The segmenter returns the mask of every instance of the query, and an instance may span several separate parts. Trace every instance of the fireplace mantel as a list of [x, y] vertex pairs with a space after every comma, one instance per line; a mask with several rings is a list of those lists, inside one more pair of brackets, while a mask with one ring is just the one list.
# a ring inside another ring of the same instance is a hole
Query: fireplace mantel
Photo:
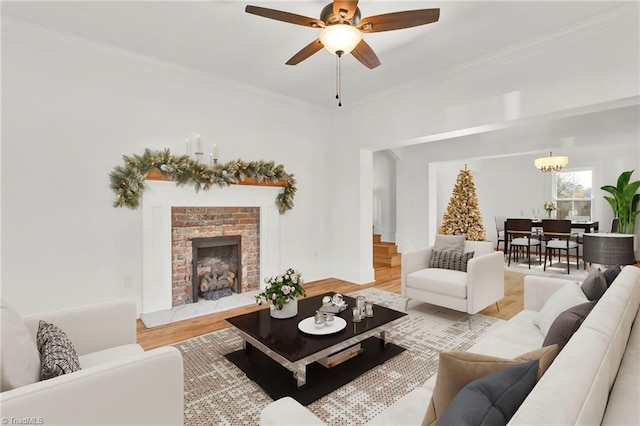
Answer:
[[275, 196], [281, 191], [281, 187], [268, 185], [233, 185], [222, 188], [215, 186], [206, 191], [195, 192], [193, 188], [179, 187], [170, 181], [149, 179], [146, 183], [148, 187], [142, 197], [142, 246], [143, 250], [142, 261], [142, 314], [169, 309], [172, 305], [171, 248], [172, 244], [171, 233], [171, 207], [260, 207], [260, 282], [262, 286], [265, 277], [276, 275], [281, 268], [280, 261], [280, 214], [274, 200]]
[[[236, 184], [241, 185], [261, 186], [276, 187], [286, 187], [288, 182], [284, 178], [277, 181], [266, 180], [260, 181], [254, 178], [247, 177]], [[162, 175], [161, 171], [155, 170], [150, 170], [146, 178], [147, 180], [166, 181], [172, 181], [169, 177]]]

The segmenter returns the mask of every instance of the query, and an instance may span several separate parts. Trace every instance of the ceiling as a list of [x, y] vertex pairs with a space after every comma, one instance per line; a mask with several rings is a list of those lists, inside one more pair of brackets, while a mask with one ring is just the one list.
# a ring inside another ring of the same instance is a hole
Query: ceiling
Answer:
[[[295, 67], [284, 65], [291, 56], [318, 36], [319, 30], [267, 19], [245, 13], [243, 8], [248, 4], [277, 9], [316, 18], [328, 0], [284, 1], [225, 0], [221, 1], [86, 1], [2, 2], [2, 14], [120, 48], [163, 61], [194, 69], [320, 106], [335, 108], [335, 57], [324, 49]], [[367, 69], [350, 56], [344, 57], [342, 67], [344, 100], [358, 102], [418, 79], [441, 73], [492, 53], [538, 39], [589, 20], [621, 6], [623, 2], [603, 1], [395, 1], [361, 0], [359, 4], [363, 17], [403, 10], [426, 8], [441, 8], [440, 21], [434, 24], [402, 30], [363, 35], [383, 64], [374, 70]]]

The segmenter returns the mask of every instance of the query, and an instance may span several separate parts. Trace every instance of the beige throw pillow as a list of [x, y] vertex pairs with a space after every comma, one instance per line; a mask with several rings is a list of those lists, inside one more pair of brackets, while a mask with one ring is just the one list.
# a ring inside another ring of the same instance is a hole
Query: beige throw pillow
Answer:
[[435, 242], [433, 248], [434, 251], [453, 251], [463, 253], [466, 237], [466, 235], [452, 235], [436, 234]]
[[0, 304], [0, 313], [1, 325], [0, 336], [1, 340], [0, 345], [1, 356], [0, 369], [0, 388], [2, 392], [37, 382], [40, 378], [40, 370], [41, 366], [39, 353], [35, 343], [21, 316], [3, 300]]
[[422, 424], [424, 426], [435, 426], [439, 418], [444, 412], [451, 401], [461, 389], [471, 382], [488, 374], [502, 369], [511, 366], [534, 360], [539, 360], [537, 380], [539, 380], [555, 358], [557, 354], [557, 345], [552, 345], [523, 354], [514, 359], [506, 359], [485, 355], [463, 352], [444, 352], [440, 353], [439, 363], [436, 383], [428, 409]]

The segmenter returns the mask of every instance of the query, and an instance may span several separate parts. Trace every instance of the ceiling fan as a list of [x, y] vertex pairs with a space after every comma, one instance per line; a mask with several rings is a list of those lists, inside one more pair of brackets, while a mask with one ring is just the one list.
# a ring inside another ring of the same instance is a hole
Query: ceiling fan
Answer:
[[244, 9], [247, 13], [302, 26], [323, 29], [318, 38], [300, 50], [287, 61], [286, 65], [296, 65], [319, 51], [324, 47], [338, 57], [337, 72], [337, 99], [340, 99], [340, 58], [344, 55], [350, 53], [360, 62], [368, 68], [373, 69], [381, 64], [379, 59], [373, 50], [362, 37], [362, 33], [382, 32], [413, 27], [438, 22], [440, 9], [428, 9], [412, 10], [389, 13], [362, 18], [357, 0], [345, 1], [335, 0], [322, 9], [319, 19], [307, 17], [288, 12], [272, 9], [249, 5]]

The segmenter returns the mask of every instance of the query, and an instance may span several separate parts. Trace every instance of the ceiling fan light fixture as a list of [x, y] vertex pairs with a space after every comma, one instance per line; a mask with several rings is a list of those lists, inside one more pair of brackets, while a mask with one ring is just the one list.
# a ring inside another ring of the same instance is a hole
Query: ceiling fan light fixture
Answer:
[[344, 52], [341, 54], [348, 54], [356, 47], [362, 38], [361, 32], [353, 26], [346, 24], [336, 24], [325, 27], [321, 33], [319, 38], [324, 47], [333, 54], [339, 51]]
[[566, 156], [553, 156], [552, 152], [550, 152], [548, 157], [543, 157], [535, 159], [534, 163], [535, 167], [544, 172], [559, 171], [567, 165], [570, 159]]

